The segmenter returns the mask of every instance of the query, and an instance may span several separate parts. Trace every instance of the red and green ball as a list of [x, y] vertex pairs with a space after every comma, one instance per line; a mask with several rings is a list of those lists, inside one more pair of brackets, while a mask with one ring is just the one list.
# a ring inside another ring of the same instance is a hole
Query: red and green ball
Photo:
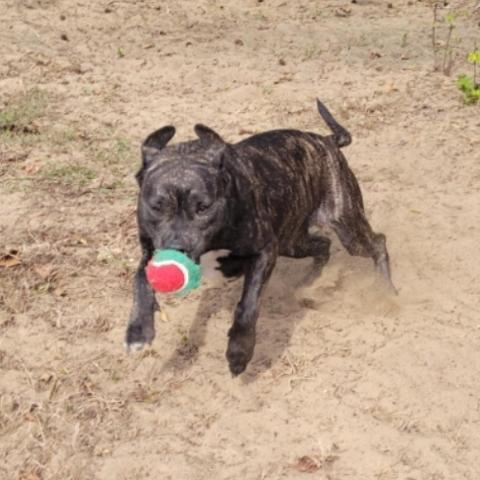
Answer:
[[146, 274], [148, 282], [156, 292], [167, 293], [185, 294], [199, 286], [201, 279], [201, 267], [183, 253], [179, 251], [171, 249], [156, 250], [152, 258], [146, 268]]

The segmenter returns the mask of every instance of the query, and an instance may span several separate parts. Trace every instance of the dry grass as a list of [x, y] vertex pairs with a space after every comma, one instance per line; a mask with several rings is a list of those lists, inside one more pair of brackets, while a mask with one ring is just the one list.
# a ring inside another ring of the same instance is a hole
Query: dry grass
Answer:
[[[61, 464], [66, 458], [75, 457], [87, 459], [92, 456], [103, 454], [102, 447], [112, 434], [109, 430], [116, 422], [127, 423], [129, 418], [128, 397], [120, 392], [105, 391], [101, 386], [103, 381], [112, 377], [113, 365], [109, 364], [104, 355], [96, 355], [73, 364], [50, 365], [49, 369], [41, 365], [34, 369], [28, 367], [24, 360], [18, 357], [8, 358], [3, 361], [9, 362], [9, 368], [17, 370], [19, 376], [25, 380], [26, 390], [17, 394], [2, 395], [1, 414], [0, 420], [3, 434], [16, 433], [14, 437], [21, 441], [23, 451], [17, 452], [26, 459], [19, 467], [21, 472], [34, 472], [40, 476], [47, 465], [59, 462], [58, 471], [53, 473], [53, 477], [74, 478], [76, 473], [63, 470]], [[87, 472], [94, 472], [87, 466]]]
[[[67, 0], [7, 0], [6, 10], [16, 41], [1, 30], [0, 73], [24, 83], [0, 94], [0, 476], [1, 480], [81, 480], [97, 478], [219, 478], [274, 479], [421, 478], [478, 479], [476, 444], [478, 419], [478, 344], [474, 274], [466, 278], [473, 246], [455, 243], [477, 237], [473, 220], [475, 183], [476, 127], [464, 110], [452, 84], [431, 72], [430, 12], [420, 1], [388, 9], [379, 1], [346, 6], [350, 13], [309, 0], [301, 5], [286, 2], [212, 3], [113, 2], [84, 4]], [[398, 304], [365, 287], [371, 268], [336, 249], [324, 277], [310, 289], [294, 297], [291, 264], [281, 264], [263, 306], [256, 356], [242, 380], [230, 380], [224, 358], [226, 335], [241, 284], [235, 282], [194, 293], [190, 300], [164, 302], [171, 319], [159, 318], [156, 344], [134, 357], [125, 356], [121, 343], [130, 303], [132, 277], [138, 257], [134, 175], [139, 163], [138, 146], [143, 135], [169, 121], [179, 126], [178, 140], [190, 135], [195, 121], [208, 122], [232, 140], [276, 125], [321, 129], [316, 113], [307, 103], [317, 95], [322, 95], [356, 136], [351, 152], [352, 164], [365, 190], [369, 212], [391, 241], [396, 277], [406, 294]], [[13, 250], [16, 260], [2, 263]], [[384, 29], [366, 30], [376, 22]]]

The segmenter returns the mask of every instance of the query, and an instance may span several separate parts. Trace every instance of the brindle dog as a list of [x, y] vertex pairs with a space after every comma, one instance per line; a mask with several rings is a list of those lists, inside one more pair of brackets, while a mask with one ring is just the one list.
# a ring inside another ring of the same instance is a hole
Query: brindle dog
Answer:
[[296, 258], [313, 257], [319, 268], [329, 260], [330, 239], [311, 235], [308, 230], [313, 224], [332, 227], [350, 254], [372, 258], [378, 271], [394, 289], [390, 275], [389, 258], [384, 234], [373, 232], [366, 218], [360, 188], [340, 149], [351, 143], [351, 136], [333, 117], [324, 105], [317, 100], [318, 111], [333, 133], [328, 136], [294, 130], [274, 130], [252, 136], [235, 144], [227, 143], [214, 131], [203, 125], [194, 126], [198, 139], [167, 147], [176, 130], [169, 125], [150, 134], [142, 145], [143, 165], [137, 175], [140, 191], [138, 201], [138, 217], [139, 235], [143, 254], [135, 278], [133, 307], [126, 334], [127, 348], [151, 343], [154, 337], [154, 311], [158, 308], [154, 293], [146, 280], [145, 267], [155, 249], [170, 248], [181, 250], [198, 262], [201, 255], [211, 250], [226, 249], [232, 253], [220, 259], [222, 272], [228, 276], [244, 274], [243, 294], [235, 310], [226, 355], [232, 374], [237, 375], [243, 372], [253, 356], [260, 299], [279, 255]]

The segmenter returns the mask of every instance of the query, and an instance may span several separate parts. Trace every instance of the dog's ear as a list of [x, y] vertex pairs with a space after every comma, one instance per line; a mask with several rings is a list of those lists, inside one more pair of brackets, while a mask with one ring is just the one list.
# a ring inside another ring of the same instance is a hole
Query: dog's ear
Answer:
[[164, 148], [170, 140], [175, 134], [175, 128], [172, 126], [166, 126], [162, 128], [155, 131], [149, 135], [144, 141], [142, 145], [142, 155], [144, 158], [151, 154]]
[[195, 132], [199, 138], [201, 143], [208, 144], [216, 143], [217, 144], [225, 144], [225, 143], [221, 136], [213, 130], [206, 126], [202, 124], [196, 124], [194, 128]]
[[225, 156], [227, 155], [228, 145], [217, 132], [202, 124], [198, 124], [194, 126], [194, 130], [198, 137], [201, 143], [206, 146], [214, 147], [210, 153], [212, 155], [211, 162], [217, 169], [221, 170], [224, 165]]
[[140, 170], [136, 175], [137, 182], [140, 186], [143, 180], [145, 167], [147, 167], [155, 153], [163, 149], [175, 134], [175, 128], [172, 126], [166, 126], [153, 132], [145, 139], [141, 146], [142, 158], [142, 166]]

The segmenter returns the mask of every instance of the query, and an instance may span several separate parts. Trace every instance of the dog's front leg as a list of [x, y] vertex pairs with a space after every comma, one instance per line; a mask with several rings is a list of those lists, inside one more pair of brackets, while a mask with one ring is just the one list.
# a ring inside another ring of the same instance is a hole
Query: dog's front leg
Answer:
[[148, 239], [141, 237], [140, 241], [142, 249], [142, 256], [134, 280], [134, 292], [133, 305], [126, 332], [125, 343], [127, 351], [142, 348], [146, 343], [151, 343], [155, 335], [154, 324], [154, 315], [157, 305], [154, 292], [148, 282], [146, 277], [145, 268], [153, 253], [153, 245]]
[[255, 344], [255, 329], [259, 311], [259, 307], [261, 295], [274, 267], [278, 253], [278, 248], [276, 242], [270, 242], [259, 254], [246, 260], [244, 285], [242, 297], [236, 308], [234, 316], [234, 321], [229, 333], [229, 340], [226, 355], [229, 365], [230, 370], [233, 375], [238, 375], [243, 372], [246, 368], [253, 355]]

